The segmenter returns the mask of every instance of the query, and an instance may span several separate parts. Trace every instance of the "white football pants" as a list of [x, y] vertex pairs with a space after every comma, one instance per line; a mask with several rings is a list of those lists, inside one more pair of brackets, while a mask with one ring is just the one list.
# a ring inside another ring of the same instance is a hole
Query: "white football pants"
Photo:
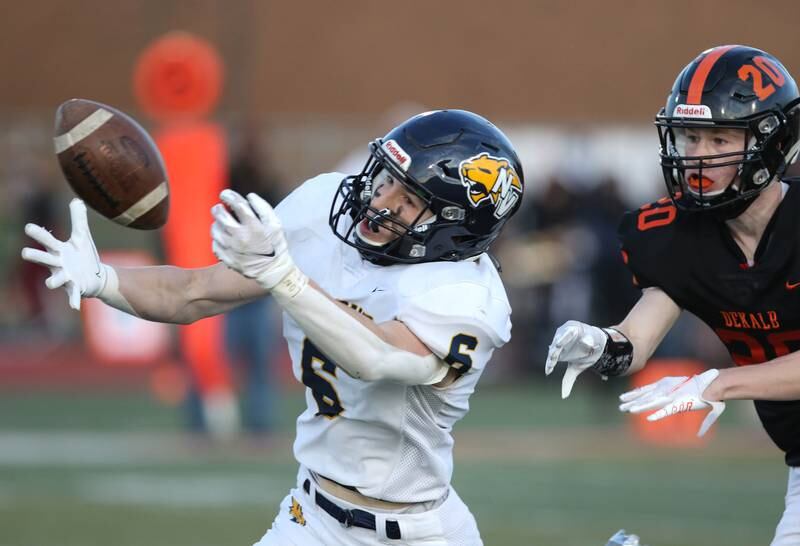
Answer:
[[785, 500], [785, 510], [777, 526], [775, 536], [770, 546], [800, 546], [800, 467], [790, 467], [787, 489]]
[[[280, 511], [269, 530], [255, 546], [369, 546], [390, 544], [408, 546], [420, 545], [431, 546], [483, 546], [475, 519], [451, 486], [447, 498], [438, 506], [428, 511], [417, 513], [398, 513], [355, 505], [321, 490], [319, 492], [343, 509], [360, 509], [374, 514], [376, 519], [376, 530], [354, 527], [345, 527], [315, 503], [316, 484], [307, 470], [301, 466], [297, 484], [281, 502]], [[386, 520], [397, 522], [401, 535], [399, 539], [387, 538]], [[310, 479], [310, 492], [306, 493], [302, 483]]]

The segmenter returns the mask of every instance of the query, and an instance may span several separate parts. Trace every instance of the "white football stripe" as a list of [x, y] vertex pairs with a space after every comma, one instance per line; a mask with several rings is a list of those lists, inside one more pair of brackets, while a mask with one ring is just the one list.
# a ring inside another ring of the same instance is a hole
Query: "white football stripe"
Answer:
[[113, 117], [113, 114], [107, 110], [100, 108], [88, 116], [66, 133], [55, 137], [54, 142], [56, 155], [68, 149], [75, 144], [88, 136]]
[[163, 198], [167, 196], [168, 192], [167, 182], [163, 181], [160, 185], [150, 192], [124, 212], [113, 219], [113, 221], [122, 225], [127, 226], [148, 212], [154, 207], [160, 203]]

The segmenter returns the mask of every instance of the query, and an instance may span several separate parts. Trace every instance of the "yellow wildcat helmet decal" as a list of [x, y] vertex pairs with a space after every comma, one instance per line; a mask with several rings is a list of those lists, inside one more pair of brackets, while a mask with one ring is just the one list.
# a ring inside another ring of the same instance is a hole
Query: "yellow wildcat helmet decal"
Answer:
[[459, 165], [459, 171], [461, 182], [467, 189], [469, 201], [474, 207], [487, 200], [491, 200], [495, 207], [494, 217], [501, 218], [515, 207], [522, 194], [522, 186], [518, 175], [507, 159], [492, 156], [485, 152], [462, 161]]

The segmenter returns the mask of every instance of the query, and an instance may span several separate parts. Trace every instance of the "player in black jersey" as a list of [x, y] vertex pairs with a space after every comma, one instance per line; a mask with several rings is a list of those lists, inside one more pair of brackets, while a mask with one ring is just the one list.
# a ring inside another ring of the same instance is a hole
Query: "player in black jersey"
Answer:
[[684, 308], [706, 322], [726, 346], [736, 366], [720, 370], [712, 369], [692, 377], [669, 377], [622, 395], [620, 410], [636, 413], [656, 410], [647, 418], [653, 421], [682, 412], [711, 409], [698, 432], [703, 435], [725, 409], [725, 400], [752, 399], [767, 433], [783, 451], [790, 470], [785, 509], [771, 546], [800, 546], [800, 260], [800, 180], [783, 179], [787, 166], [797, 158], [800, 129], [800, 95], [794, 79], [776, 58], [760, 50], [742, 46], [719, 46], [703, 52], [679, 73], [665, 106], [655, 118], [661, 144], [661, 163], [669, 197], [625, 214], [619, 230], [623, 256], [643, 294], [621, 324], [603, 329], [574, 321], [565, 322], [556, 332], [549, 350], [545, 371], [549, 375], [559, 361], [566, 364], [561, 396], [567, 398], [578, 375], [589, 368], [604, 376], [628, 375], [641, 369]]

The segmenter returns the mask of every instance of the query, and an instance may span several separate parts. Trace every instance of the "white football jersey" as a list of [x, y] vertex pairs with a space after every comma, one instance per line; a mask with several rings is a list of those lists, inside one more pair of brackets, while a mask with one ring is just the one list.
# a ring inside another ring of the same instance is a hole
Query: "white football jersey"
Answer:
[[439, 499], [446, 493], [452, 474], [452, 427], [469, 409], [468, 400], [492, 352], [510, 339], [510, 307], [502, 282], [489, 256], [467, 261], [378, 266], [362, 259], [358, 251], [336, 238], [328, 222], [333, 197], [344, 175], [333, 172], [312, 178], [293, 192], [275, 209], [283, 224], [291, 255], [300, 269], [332, 296], [380, 323], [396, 319], [402, 321], [431, 351], [464, 374], [447, 387], [409, 386], [387, 381], [367, 382], [350, 377], [312, 344], [291, 317], [284, 313], [284, 335], [288, 343], [295, 377], [306, 386], [307, 409], [298, 417], [294, 452], [298, 461], [311, 470], [374, 498], [397, 502], [421, 502]]

